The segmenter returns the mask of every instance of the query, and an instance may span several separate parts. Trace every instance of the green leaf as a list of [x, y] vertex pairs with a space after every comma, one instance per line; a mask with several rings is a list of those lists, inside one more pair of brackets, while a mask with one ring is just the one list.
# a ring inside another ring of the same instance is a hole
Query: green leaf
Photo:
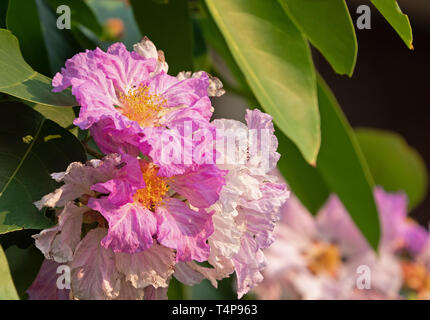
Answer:
[[295, 195], [299, 198], [301, 202], [312, 214], [316, 214], [326, 201], [330, 194], [330, 190], [316, 168], [307, 163], [298, 149], [291, 140], [286, 137], [277, 127], [275, 133], [279, 141], [278, 152], [282, 155], [277, 165], [280, 171]]
[[[76, 117], [73, 108], [56, 107], [43, 105], [37, 103], [33, 108], [40, 113], [46, 118], [55, 122], [64, 128], [67, 128], [73, 126], [73, 122]], [[76, 137], [78, 133], [78, 128], [74, 127], [71, 131]]]
[[10, 101], [0, 103], [0, 161], [2, 165], [0, 169], [0, 234], [21, 229], [42, 229], [50, 226], [50, 221], [32, 204], [44, 195], [54, 190], [58, 185], [50, 178], [50, 173], [64, 171], [72, 161], [86, 161], [85, 151], [79, 141], [69, 132], [52, 121], [45, 118], [39, 113], [23, 103]]
[[[58, 72], [64, 65], [66, 60], [78, 53], [82, 51], [82, 49], [69, 30], [65, 29], [61, 30], [57, 28], [57, 15], [48, 5], [45, 0], [32, 0], [36, 2], [39, 15], [38, 21], [40, 20], [43, 35], [48, 54], [51, 72], [52, 75]], [[71, 28], [74, 28], [73, 24]]]
[[18, 294], [21, 299], [26, 299], [28, 296], [26, 292], [33, 282], [37, 275], [43, 262], [44, 257], [40, 250], [33, 245], [32, 245], [25, 249], [18, 248], [17, 246], [12, 246], [5, 250], [6, 256], [9, 263], [10, 271], [13, 280]]
[[189, 11], [188, 0], [178, 0], [170, 1], [166, 4], [162, 4], [151, 1], [131, 0], [130, 2], [132, 7], [135, 19], [140, 29], [141, 33], [151, 39], [158, 48], [164, 51], [169, 67], [170, 73], [175, 74], [181, 71], [193, 69], [193, 45], [192, 24]]
[[322, 53], [332, 66], [337, 73], [351, 76], [355, 66], [357, 54], [357, 41], [353, 24], [348, 9], [344, 0], [278, 0], [291, 19], [317, 49]]
[[6, 22], [7, 27], [19, 40], [23, 57], [28, 64], [37, 71], [45, 75], [51, 75], [48, 52], [46, 47], [36, 2], [35, 0], [9, 0], [9, 5], [7, 13]]
[[[203, 3], [200, 16], [197, 19], [199, 25], [204, 37], [207, 42], [222, 58], [237, 82], [240, 90], [244, 91], [248, 91], [250, 90], [245, 78], [242, 72], [238, 66], [231, 53], [226, 42], [218, 28], [216, 24], [213, 20], [208, 11], [207, 6]], [[211, 62], [215, 65], [215, 61]]]
[[377, 250], [380, 237], [380, 225], [376, 206], [373, 195], [373, 183], [370, 171], [354, 134], [338, 103], [323, 79], [319, 76], [318, 83], [318, 91], [321, 120], [322, 142], [317, 164], [317, 168], [330, 190], [337, 194], [357, 226], [373, 248]]
[[396, 0], [370, 0], [373, 4], [391, 25], [405, 43], [409, 49], [413, 49], [413, 38], [412, 31], [408, 16], [402, 13], [401, 9], [398, 5]]
[[4, 29], [0, 29], [0, 92], [8, 94], [31, 102], [56, 106], [76, 106], [77, 103], [69, 90], [59, 93], [52, 93], [51, 79], [40, 74], [35, 71], [26, 63], [21, 54], [17, 38], [9, 31]]
[[222, 33], [236, 61], [243, 72], [253, 92], [265, 111], [271, 114], [279, 128], [296, 144], [308, 163], [315, 163], [320, 145], [320, 122], [318, 109], [315, 72], [311, 57], [309, 46], [301, 33], [290, 20], [278, 3], [274, 1], [248, 0], [205, 0], [210, 12]]
[[381, 186], [388, 191], [404, 191], [408, 195], [409, 201], [409, 208], [413, 209], [423, 200], [427, 192], [428, 186], [428, 172], [425, 163], [417, 151], [407, 144], [403, 137], [395, 133], [377, 129], [372, 129], [362, 128], [355, 131], [359, 142], [367, 161], [376, 184]]
[[19, 300], [19, 296], [18, 295], [11, 276], [7, 260], [3, 250], [1, 246], [0, 247], [0, 300]]

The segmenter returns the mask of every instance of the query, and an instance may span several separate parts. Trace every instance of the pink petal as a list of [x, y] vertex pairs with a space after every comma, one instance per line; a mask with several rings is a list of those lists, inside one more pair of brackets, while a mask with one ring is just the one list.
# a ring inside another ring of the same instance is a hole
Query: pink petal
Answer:
[[113, 299], [117, 298], [120, 292], [121, 277], [116, 269], [115, 262], [115, 253], [110, 249], [105, 249], [100, 243], [102, 239], [106, 236], [107, 230], [102, 228], [97, 228], [90, 231], [80, 243], [76, 250], [74, 258], [71, 264], [71, 287], [74, 298], [86, 300], [98, 300]]
[[177, 250], [176, 261], [187, 261], [196, 260], [201, 262], [206, 261], [209, 255], [209, 247], [206, 242], [208, 238], [213, 232], [212, 216], [213, 212], [209, 213], [202, 209], [195, 211], [189, 208], [187, 204], [175, 198], [169, 198], [163, 206], [157, 207], [156, 214], [158, 226], [157, 235], [157, 239], [159, 243], [167, 247]]
[[115, 252], [136, 253], [147, 249], [151, 247], [153, 242], [153, 237], [156, 233], [157, 221], [153, 213], [144, 207], [138, 204], [130, 203], [119, 207], [114, 205], [107, 199], [97, 199], [91, 198], [88, 204], [89, 207], [101, 213], [108, 222], [109, 227], [107, 236], [101, 242], [103, 247], [112, 249]]
[[132, 254], [126, 253], [116, 253], [116, 265], [119, 271], [125, 275], [125, 279], [131, 283], [136, 288], [144, 288], [148, 286], [153, 286], [154, 288], [163, 287], [167, 287], [170, 277], [173, 273], [173, 269], [175, 264], [175, 254], [173, 250], [154, 243], [149, 249], [141, 252]]

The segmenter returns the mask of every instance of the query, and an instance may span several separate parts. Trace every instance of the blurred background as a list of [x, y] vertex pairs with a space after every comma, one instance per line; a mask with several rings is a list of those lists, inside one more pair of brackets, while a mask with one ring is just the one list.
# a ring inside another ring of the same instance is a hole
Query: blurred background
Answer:
[[[313, 49], [315, 65], [328, 83], [339, 102], [349, 121], [353, 127], [368, 127], [384, 129], [398, 133], [404, 137], [408, 143], [419, 152], [426, 162], [427, 167], [430, 167], [429, 129], [430, 112], [429, 108], [430, 42], [430, 2], [421, 0], [399, 0], [398, 2], [404, 13], [408, 15], [413, 29], [414, 41], [414, 50], [410, 51], [404, 45], [399, 37], [393, 34], [392, 28], [375, 8], [371, 7], [372, 17], [370, 30], [356, 30], [359, 46], [357, 64], [352, 78], [336, 74], [318, 51]], [[217, 117], [234, 117], [238, 120], [243, 119], [247, 102], [231, 92], [227, 92], [225, 96], [215, 100]], [[428, 192], [425, 199], [417, 208], [412, 211], [411, 216], [418, 220], [423, 225], [427, 226], [430, 219], [430, 196]], [[359, 5], [368, 3], [367, 1], [349, 0], [348, 3], [352, 19], [358, 17], [356, 10]], [[227, 68], [223, 68], [226, 77], [231, 81]]]

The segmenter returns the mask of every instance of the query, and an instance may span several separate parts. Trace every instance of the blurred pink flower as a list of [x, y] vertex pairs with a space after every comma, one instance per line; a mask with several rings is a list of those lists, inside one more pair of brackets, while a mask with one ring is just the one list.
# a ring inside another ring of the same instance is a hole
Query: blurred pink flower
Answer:
[[[426, 230], [407, 218], [407, 199], [403, 193], [389, 194], [377, 187], [374, 192], [382, 227], [382, 236], [378, 255], [373, 251], [352, 220], [340, 201], [336, 196], [331, 196], [327, 203], [318, 213], [316, 217], [312, 217], [296, 197], [292, 197], [282, 208], [282, 218], [276, 229], [276, 242], [266, 251], [268, 266], [264, 273], [266, 280], [255, 291], [261, 299], [399, 299], [404, 282], [400, 253], [405, 251], [413, 256], [422, 251], [429, 236]], [[370, 288], [359, 288], [360, 265], [369, 271]]]

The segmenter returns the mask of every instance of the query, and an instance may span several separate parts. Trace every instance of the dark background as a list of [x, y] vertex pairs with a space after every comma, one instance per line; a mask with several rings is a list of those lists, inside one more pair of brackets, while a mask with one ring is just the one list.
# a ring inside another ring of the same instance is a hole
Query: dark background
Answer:
[[[356, 30], [359, 46], [357, 64], [352, 78], [336, 75], [326, 61], [317, 52], [315, 63], [335, 94], [352, 126], [357, 127], [372, 127], [390, 130], [401, 134], [412, 147], [416, 148], [430, 168], [429, 130], [430, 122], [429, 100], [430, 84], [429, 78], [430, 72], [430, 0], [404, 0], [398, 1], [404, 12], [409, 15], [412, 26], [414, 38], [414, 51], [409, 50], [391, 27], [372, 6], [372, 25], [370, 30]], [[412, 214], [421, 224], [428, 225], [430, 218], [430, 197], [428, 192], [426, 199]], [[355, 11], [359, 4], [369, 4], [369, 1], [347, 1], [354, 21], [358, 16]]]

